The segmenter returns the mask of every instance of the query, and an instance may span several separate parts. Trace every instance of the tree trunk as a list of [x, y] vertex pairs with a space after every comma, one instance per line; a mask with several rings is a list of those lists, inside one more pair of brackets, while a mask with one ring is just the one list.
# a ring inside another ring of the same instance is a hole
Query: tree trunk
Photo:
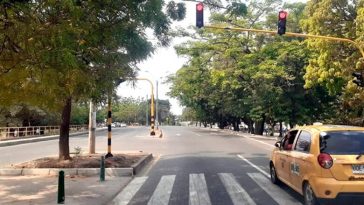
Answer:
[[95, 139], [96, 121], [96, 108], [95, 104], [91, 101], [90, 100], [90, 104], [89, 121], [89, 154], [95, 154]]
[[255, 125], [254, 134], [263, 135], [264, 129], [264, 125], [265, 119], [264, 121], [265, 117], [263, 117], [263, 120], [257, 121], [256, 120]]
[[264, 125], [262, 121], [255, 121], [254, 134], [263, 135], [264, 127]]
[[253, 121], [249, 121], [248, 126], [248, 133], [254, 134]]
[[280, 121], [279, 124], [280, 124], [280, 128], [278, 129], [280, 129], [279, 134], [280, 132], [279, 137], [282, 138], [283, 136], [283, 128], [282, 121]]
[[241, 121], [237, 120], [235, 121], [234, 121], [233, 125], [234, 127], [234, 131], [238, 131], [236, 132], [240, 131], [239, 126], [240, 122]]
[[66, 160], [71, 159], [69, 151], [69, 131], [71, 112], [71, 104], [72, 100], [70, 96], [66, 101], [64, 107], [63, 107], [61, 123], [60, 129], [59, 148], [59, 160]]
[[271, 130], [270, 135], [270, 136], [274, 136], [275, 131], [274, 127], [275, 129], [276, 122], [273, 122], [271, 125], [270, 129], [271, 128], [270, 132]]
[[224, 129], [225, 126], [224, 125], [222, 121], [221, 120], [218, 124], [219, 129]]

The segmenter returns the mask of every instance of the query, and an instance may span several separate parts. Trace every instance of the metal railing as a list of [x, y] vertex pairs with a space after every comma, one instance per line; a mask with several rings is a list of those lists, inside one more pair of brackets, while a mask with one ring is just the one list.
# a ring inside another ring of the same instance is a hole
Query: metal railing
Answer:
[[[60, 126], [31, 126], [27, 127], [0, 127], [0, 140], [17, 139], [31, 137], [40, 136], [55, 135], [59, 134], [60, 130]], [[70, 125], [70, 132], [76, 132], [87, 131], [88, 129], [88, 125]]]

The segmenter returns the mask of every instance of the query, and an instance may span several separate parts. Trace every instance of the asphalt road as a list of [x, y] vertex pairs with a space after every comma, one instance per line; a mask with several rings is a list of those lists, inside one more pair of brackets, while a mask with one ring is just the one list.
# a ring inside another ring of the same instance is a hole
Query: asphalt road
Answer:
[[[44, 141], [17, 145], [5, 147], [0, 147], [0, 167], [5, 167], [10, 165], [44, 157], [49, 156], [58, 156], [59, 145], [58, 144], [58, 140], [47, 140], [49, 141]], [[126, 151], [122, 148], [128, 147], [123, 143], [130, 141], [131, 138], [133, 142], [137, 143], [144, 138], [148, 139], [148, 128], [144, 127], [128, 127], [126, 128], [113, 128], [113, 135], [112, 139], [113, 147], [112, 151]], [[70, 137], [70, 152], [75, 152], [75, 147], [80, 147], [83, 152], [88, 153], [88, 134], [76, 136], [74, 137]], [[107, 131], [96, 131], [96, 151], [99, 153], [107, 153]], [[137, 151], [133, 150], [127, 149], [130, 151]]]
[[[264, 137], [253, 137], [249, 135], [239, 136], [234, 133], [205, 128], [185, 127], [162, 127], [163, 133], [163, 138], [149, 136], [147, 127], [130, 127], [126, 128], [114, 128], [112, 136], [112, 152], [140, 152], [153, 153], [155, 160], [128, 185], [120, 194], [121, 202], [118, 204], [141, 205], [147, 204], [153, 205], [176, 204], [203, 205], [216, 204], [228, 205], [232, 204], [265, 205], [280, 205], [302, 204], [302, 197], [286, 186], [279, 187], [271, 184], [268, 177], [269, 173], [268, 162], [275, 140]], [[47, 156], [57, 156], [58, 150], [58, 139], [40, 142], [4, 147], [0, 147], [0, 166], [5, 166]], [[70, 138], [70, 152], [77, 146], [81, 147], [83, 151], [87, 152], [88, 142], [87, 134]], [[107, 131], [98, 131], [96, 139], [96, 149], [98, 153], [105, 153], [107, 149]]]
[[119, 204], [138, 205], [154, 205], [175, 204], [204, 205], [217, 204], [228, 205], [232, 204], [263, 205], [285, 205], [302, 204], [302, 197], [291, 189], [284, 185], [280, 187], [272, 184], [269, 180], [269, 170], [268, 166], [270, 154], [274, 145], [275, 139], [268, 140], [264, 137], [252, 137], [251, 135], [239, 136], [231, 132], [189, 127], [164, 127], [165, 137], [154, 144], [152, 149], [143, 149], [147, 151], [153, 151], [154, 155], [159, 154], [148, 169], [133, 180], [120, 194]]

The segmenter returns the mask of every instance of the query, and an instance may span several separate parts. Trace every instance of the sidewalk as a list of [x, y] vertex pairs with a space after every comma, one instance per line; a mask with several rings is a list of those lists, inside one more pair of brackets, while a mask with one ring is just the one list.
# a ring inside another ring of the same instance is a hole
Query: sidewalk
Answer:
[[279, 133], [274, 133], [274, 136], [266, 135], [265, 134], [263, 135], [252, 134], [247, 132], [237, 131], [230, 130], [228, 129], [223, 129], [206, 127], [198, 127], [198, 126], [194, 128], [204, 129], [208, 129], [212, 131], [221, 132], [223, 132], [238, 135], [243, 135], [247, 137], [251, 137], [256, 138], [270, 140], [277, 140], [279, 137]]
[[[57, 204], [58, 177], [32, 176], [24, 176], [18, 177], [0, 177], [0, 205], [40, 205]], [[72, 178], [65, 176], [65, 204], [74, 205], [101, 205], [109, 203], [130, 181], [133, 177], [107, 177], [104, 182], [100, 182], [98, 177], [83, 177], [77, 176]]]

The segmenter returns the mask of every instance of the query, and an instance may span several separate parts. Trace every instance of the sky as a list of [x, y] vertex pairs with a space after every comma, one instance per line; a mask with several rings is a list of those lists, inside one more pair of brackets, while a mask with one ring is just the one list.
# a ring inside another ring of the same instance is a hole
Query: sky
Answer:
[[[186, 39], [180, 38], [174, 38], [171, 43], [169, 47], [161, 47], [157, 48], [152, 56], [137, 65], [140, 70], [138, 73], [138, 77], [142, 77], [147, 78], [154, 82], [154, 86], [156, 87], [156, 81], [158, 81], [158, 98], [164, 100], [169, 100], [171, 104], [171, 112], [176, 115], [181, 115], [183, 108], [176, 99], [171, 98], [167, 94], [169, 90], [170, 85], [163, 83], [168, 75], [176, 73], [177, 70], [181, 68], [183, 64], [188, 63], [186, 58], [177, 56], [174, 46], [186, 41]], [[133, 87], [132, 83], [125, 82], [121, 84], [118, 88], [117, 92], [118, 96], [123, 97], [146, 98], [146, 96], [150, 97], [150, 84], [146, 81], [136, 81], [136, 83]], [[195, 25], [195, 8], [196, 2], [186, 2], [186, 18], [182, 21], [173, 23], [172, 27], [179, 26], [185, 28]], [[305, 0], [288, 0], [287, 2], [308, 2]], [[205, 17], [204, 15], [205, 25], [207, 25], [208, 14], [205, 10]], [[153, 42], [154, 37], [148, 34]], [[154, 94], [156, 98], [156, 90]]]

